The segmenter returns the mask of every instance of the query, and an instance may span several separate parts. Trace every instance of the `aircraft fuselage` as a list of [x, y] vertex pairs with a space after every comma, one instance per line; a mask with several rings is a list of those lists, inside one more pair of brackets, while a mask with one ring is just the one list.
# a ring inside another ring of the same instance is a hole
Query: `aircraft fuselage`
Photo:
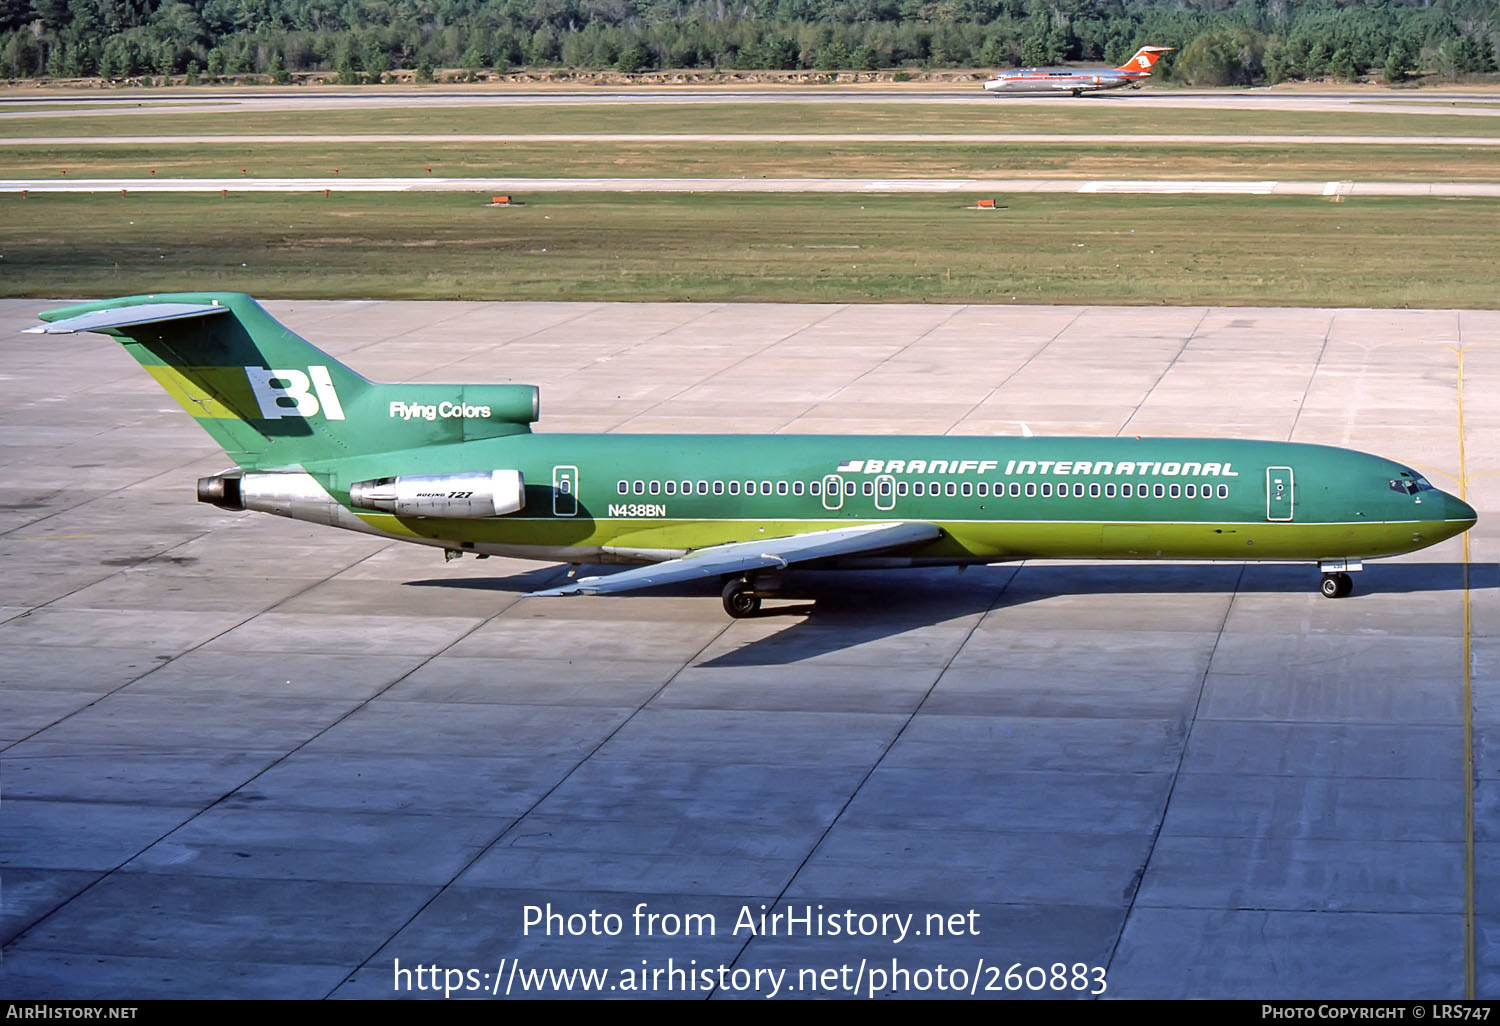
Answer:
[[[899, 554], [915, 563], [963, 563], [1039, 558], [1104, 558], [1292, 560], [1361, 559], [1413, 551], [1458, 533], [1474, 522], [1472, 508], [1430, 485], [1408, 467], [1374, 455], [1320, 445], [1214, 439], [1124, 439], [1120, 438], [522, 434], [500, 438], [346, 458], [304, 468], [321, 486], [311, 492], [316, 503], [338, 500], [341, 525], [467, 552], [592, 562], [647, 562], [756, 535], [772, 538], [856, 522], [921, 521], [941, 526], [943, 536]], [[446, 475], [494, 467], [515, 468], [525, 481], [525, 507], [509, 515], [476, 519], [398, 516], [350, 506], [349, 485], [379, 475]], [[328, 522], [326, 510], [305, 518]]]

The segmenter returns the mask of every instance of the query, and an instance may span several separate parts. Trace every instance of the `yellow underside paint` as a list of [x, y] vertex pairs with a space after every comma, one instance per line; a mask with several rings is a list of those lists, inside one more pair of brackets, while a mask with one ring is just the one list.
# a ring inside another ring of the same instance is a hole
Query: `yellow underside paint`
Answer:
[[[937, 521], [945, 535], [932, 543], [900, 553], [914, 557], [967, 559], [1082, 558], [1313, 560], [1332, 557], [1365, 558], [1410, 551], [1456, 533], [1459, 525], [1440, 522], [1312, 524], [1277, 522], [1235, 523], [1128, 523], [1032, 521]], [[768, 540], [861, 522], [878, 522], [878, 518], [758, 521], [736, 520], [653, 520], [498, 517], [476, 520], [401, 518], [387, 514], [358, 512], [366, 524], [393, 537], [547, 548], [608, 546], [631, 549], [684, 550], [764, 538]]]

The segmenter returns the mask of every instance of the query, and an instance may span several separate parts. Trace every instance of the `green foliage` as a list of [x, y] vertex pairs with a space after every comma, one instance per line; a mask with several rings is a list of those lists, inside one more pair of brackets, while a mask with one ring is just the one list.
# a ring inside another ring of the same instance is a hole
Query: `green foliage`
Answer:
[[1492, 72], [1496, 70], [1495, 51], [1489, 39], [1481, 35], [1462, 35], [1445, 42], [1439, 52], [1439, 68], [1446, 75], [1458, 75]]
[[622, 50], [615, 64], [615, 70], [629, 74], [637, 73], [647, 69], [650, 65], [650, 56], [645, 47], [635, 42]]
[[1404, 42], [1398, 41], [1389, 52], [1383, 67], [1383, 76], [1386, 82], [1392, 84], [1398, 84], [1406, 80], [1414, 70], [1413, 54]]
[[917, 65], [932, 67], [997, 67], [1085, 62], [1120, 63], [1144, 42], [1177, 47], [1179, 53], [1158, 65], [1158, 80], [1235, 84], [1357, 74], [1383, 67], [1390, 82], [1430, 70], [1453, 76], [1495, 70], [1494, 32], [1500, 25], [1495, 0], [1447, 0], [1425, 5], [1408, 0], [735, 0], [419, 0], [0, 0], [0, 62], [21, 75], [107, 75], [178, 74], [195, 60], [208, 76], [269, 71], [275, 53], [291, 71], [336, 71], [341, 82], [379, 81], [396, 68], [463, 67], [472, 76], [485, 67], [550, 66], [637, 71], [655, 68], [875, 69]]
[[1191, 85], [1225, 86], [1248, 85], [1260, 80], [1263, 74], [1262, 59], [1264, 45], [1258, 34], [1246, 29], [1201, 34], [1184, 49], [1175, 62], [1174, 77]]

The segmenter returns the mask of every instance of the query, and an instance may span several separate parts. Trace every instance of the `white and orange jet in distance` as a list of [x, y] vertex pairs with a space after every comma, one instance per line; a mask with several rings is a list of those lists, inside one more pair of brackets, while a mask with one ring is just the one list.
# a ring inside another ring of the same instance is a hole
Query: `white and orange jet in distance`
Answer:
[[1162, 55], [1175, 49], [1171, 47], [1143, 46], [1123, 65], [1117, 68], [1033, 68], [1002, 72], [985, 81], [984, 89], [998, 93], [1045, 92], [1069, 91], [1076, 97], [1083, 93], [1139, 85], [1149, 78], [1153, 67]]

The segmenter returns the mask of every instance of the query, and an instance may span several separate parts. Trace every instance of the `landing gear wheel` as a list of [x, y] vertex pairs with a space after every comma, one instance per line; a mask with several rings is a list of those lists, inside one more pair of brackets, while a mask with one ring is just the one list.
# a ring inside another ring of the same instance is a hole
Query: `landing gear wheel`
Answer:
[[737, 578], [727, 582], [722, 592], [722, 600], [725, 611], [733, 618], [744, 618], [756, 615], [761, 609], [761, 598], [752, 588], [749, 582]]
[[1336, 573], [1324, 574], [1320, 588], [1322, 595], [1327, 598], [1343, 598], [1351, 594], [1353, 590], [1353, 581], [1348, 573], [1340, 572]]

